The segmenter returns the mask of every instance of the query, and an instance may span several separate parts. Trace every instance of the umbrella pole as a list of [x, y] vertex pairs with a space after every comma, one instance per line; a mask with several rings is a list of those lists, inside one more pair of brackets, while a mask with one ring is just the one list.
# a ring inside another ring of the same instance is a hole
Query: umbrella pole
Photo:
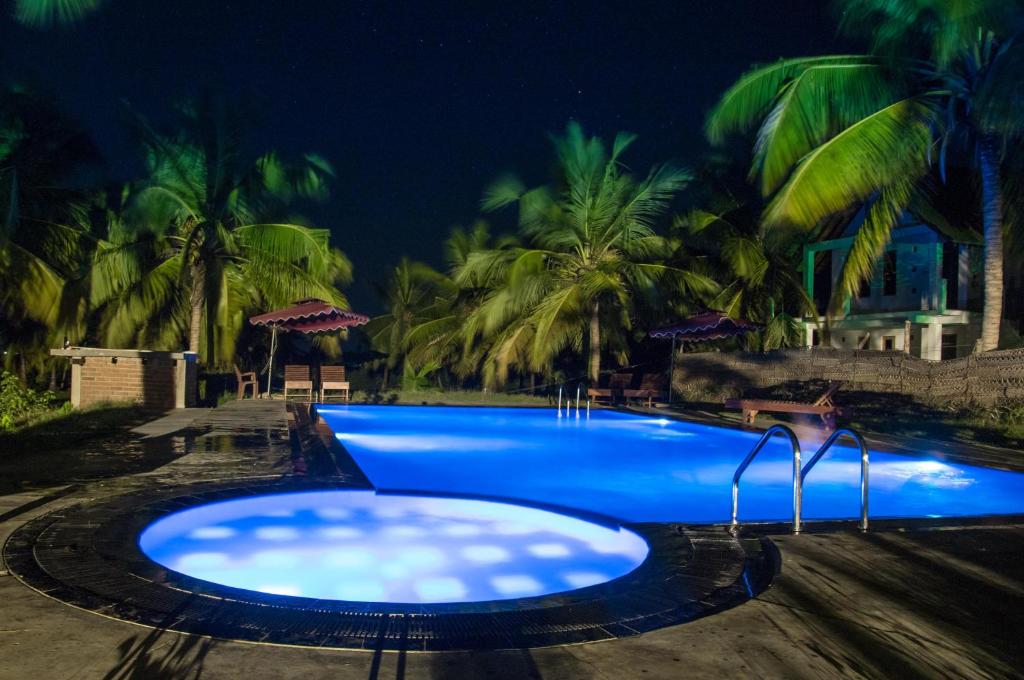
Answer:
[[674, 365], [675, 363], [674, 359], [676, 341], [676, 337], [674, 333], [671, 340], [670, 361], [669, 384], [668, 397], [669, 407], [673, 402]]
[[268, 368], [267, 387], [267, 398], [271, 399], [271, 386], [273, 362], [276, 344], [277, 324], [272, 327], [272, 335], [269, 360]]

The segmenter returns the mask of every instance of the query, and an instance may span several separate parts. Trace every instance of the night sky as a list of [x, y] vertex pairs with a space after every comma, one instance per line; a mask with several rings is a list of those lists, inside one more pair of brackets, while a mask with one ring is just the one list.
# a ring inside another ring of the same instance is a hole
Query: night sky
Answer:
[[641, 135], [627, 159], [639, 171], [664, 160], [695, 161], [706, 148], [701, 129], [704, 116], [719, 94], [750, 64], [788, 56], [834, 52], [840, 49], [829, 4], [820, 0], [668, 0], [658, 3], [466, 3], [466, 7], [436, 3], [357, 3], [328, 0], [158, 0], [110, 0], [102, 11], [70, 29], [39, 31], [19, 27], [7, 16], [0, 20], [2, 65], [6, 77], [56, 97], [67, 111], [89, 129], [104, 152], [113, 178], [128, 179], [140, 170], [116, 104], [121, 97], [158, 122], [180, 99], [211, 91], [239, 101], [246, 112], [250, 137], [264, 148], [294, 154], [312, 150], [327, 156], [339, 173], [330, 203], [309, 212], [354, 262], [357, 280], [349, 292], [355, 306], [374, 312], [378, 307], [367, 281], [382, 281], [401, 254], [440, 265], [442, 239], [453, 225], [473, 222], [483, 188], [498, 175], [512, 170], [533, 185], [547, 181], [552, 158], [547, 132], [561, 132], [569, 119], [579, 120], [588, 131], [609, 137], [621, 129]]

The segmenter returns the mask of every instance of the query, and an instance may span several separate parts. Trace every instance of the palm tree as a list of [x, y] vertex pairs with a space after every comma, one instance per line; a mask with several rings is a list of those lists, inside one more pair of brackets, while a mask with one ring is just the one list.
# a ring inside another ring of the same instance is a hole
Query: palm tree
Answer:
[[764, 332], [748, 336], [748, 341], [758, 341], [760, 349], [766, 350], [799, 344], [802, 333], [798, 318], [815, 313], [814, 303], [806, 292], [797, 270], [804, 239], [782, 230], [766, 230], [761, 223], [760, 215], [764, 207], [757, 190], [746, 180], [746, 161], [740, 155], [716, 154], [704, 160], [696, 175], [701, 191], [697, 201], [700, 206], [676, 218], [672, 232], [681, 247], [671, 262], [677, 267], [702, 272], [718, 281], [722, 288], [709, 299], [703, 301], [707, 307], [764, 325]]
[[388, 311], [372, 319], [364, 328], [375, 350], [387, 354], [381, 388], [387, 390], [390, 372], [402, 363], [402, 375], [406, 374], [406, 357], [409, 333], [416, 326], [431, 319], [427, 311], [435, 302], [439, 285], [443, 285], [446, 277], [425, 264], [411, 261], [403, 257], [398, 265], [393, 269], [391, 277], [385, 286], [379, 288], [378, 292]]
[[771, 200], [763, 216], [767, 226], [812, 229], [827, 217], [863, 206], [866, 217], [851, 246], [836, 293], [840, 301], [852, 294], [875, 265], [897, 221], [918, 194], [919, 180], [935, 165], [943, 176], [948, 162], [972, 164], [981, 178], [985, 257], [985, 298], [980, 350], [997, 347], [1002, 313], [1004, 180], [999, 167], [1007, 147], [1018, 142], [1021, 124], [1019, 91], [1024, 71], [1024, 49], [1016, 38], [1024, 28], [1024, 16], [1019, 2], [996, 0], [840, 0], [844, 31], [869, 37], [874, 48], [870, 54], [812, 57], [784, 60], [749, 72], [727, 91], [709, 117], [706, 131], [713, 142], [720, 143], [731, 133], [757, 132], [752, 175], [758, 179], [762, 193]]
[[489, 212], [515, 203], [518, 207], [520, 233], [526, 245], [471, 254], [460, 273], [460, 282], [471, 276], [487, 277], [500, 282], [478, 309], [472, 324], [485, 337], [498, 338], [498, 358], [505, 363], [525, 361], [531, 371], [543, 371], [564, 350], [582, 351], [586, 337], [589, 379], [596, 383], [600, 374], [602, 348], [623, 337], [623, 332], [630, 327], [634, 300], [648, 296], [660, 287], [679, 294], [714, 287], [708, 278], [663, 264], [671, 249], [667, 240], [653, 231], [656, 223], [665, 214], [673, 197], [686, 185], [690, 173], [670, 165], [655, 166], [642, 181], [624, 171], [620, 158], [636, 136], [620, 133], [609, 149], [598, 137], [587, 138], [579, 125], [571, 122], [564, 137], [554, 139], [560, 172], [558, 187], [527, 190], [517, 179], [502, 179], [490, 188], [482, 204]]
[[62, 115], [49, 102], [24, 91], [10, 90], [0, 95], [0, 229], [0, 313], [4, 316], [8, 360], [17, 354], [21, 359], [20, 375], [26, 376], [25, 356], [32, 356], [37, 368], [47, 359], [46, 349], [61, 341], [63, 335], [80, 340], [84, 333], [85, 297], [79, 284], [95, 244], [84, 218], [89, 198], [85, 192], [74, 187], [74, 178], [96, 160], [98, 153], [85, 133]]
[[765, 326], [761, 336], [761, 349], [766, 350], [796, 345], [802, 332], [797, 318], [815, 313], [815, 305], [804, 289], [795, 267], [799, 259], [801, 242], [786, 234], [759, 229], [756, 221], [745, 206], [738, 205], [718, 213], [700, 209], [692, 210], [677, 221], [676, 228], [685, 234], [683, 241], [689, 247], [711, 258], [709, 274], [721, 283], [722, 290], [710, 300], [709, 306], [734, 318], [742, 318]]
[[225, 365], [233, 358], [235, 343], [249, 313], [257, 309], [284, 305], [299, 298], [316, 297], [343, 306], [348, 304], [337, 286], [350, 280], [351, 265], [341, 252], [330, 247], [328, 230], [311, 228], [283, 218], [288, 203], [296, 197], [321, 198], [326, 194], [325, 180], [333, 174], [325, 161], [310, 154], [296, 167], [288, 166], [272, 152], [250, 161], [243, 154], [237, 119], [224, 107], [208, 102], [186, 112], [184, 130], [171, 136], [159, 133], [135, 116], [150, 176], [134, 190], [121, 223], [114, 219], [109, 240], [103, 244], [97, 257], [94, 303], [107, 303], [107, 337], [151, 338], [159, 345], [175, 344], [187, 336], [187, 346], [210, 364]]
[[408, 360], [415, 366], [435, 365], [443, 367], [448, 375], [460, 381], [483, 373], [484, 385], [491, 386], [503, 382], [507, 376], [508, 364], [493, 354], [496, 338], [483, 339], [478, 336], [476, 323], [477, 311], [487, 296], [502, 283], [495, 277], [496, 269], [478, 273], [466, 265], [477, 253], [514, 247], [518, 243], [514, 236], [505, 236], [492, 239], [487, 222], [477, 221], [470, 229], [455, 227], [444, 244], [447, 274], [434, 273], [430, 281], [432, 296], [419, 310], [419, 321], [409, 329], [405, 341]]

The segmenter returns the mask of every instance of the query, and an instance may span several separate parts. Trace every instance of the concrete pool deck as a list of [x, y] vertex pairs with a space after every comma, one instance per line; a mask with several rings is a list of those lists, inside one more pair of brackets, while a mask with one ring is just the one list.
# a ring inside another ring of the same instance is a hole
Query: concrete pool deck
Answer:
[[[0, 624], [0, 678], [320, 678], [527, 678], [830, 677], [1014, 677], [1024, 661], [1024, 647], [1018, 643], [1024, 624], [1024, 524], [980, 522], [942, 529], [924, 529], [890, 523], [865, 535], [850, 531], [771, 536], [782, 554], [782, 570], [771, 588], [756, 599], [716, 615], [635, 637], [585, 645], [503, 652], [432, 653], [376, 653], [279, 647], [217, 640], [140, 627], [76, 609], [31, 591], [0, 566], [0, 594], [4, 616]], [[0, 541], [33, 517], [74, 502], [158, 486], [243, 477], [269, 477], [321, 461], [296, 461], [290, 444], [283, 402], [240, 402], [198, 415], [187, 431], [158, 439], [176, 439], [149, 464], [112, 477], [45, 485], [0, 497]]]

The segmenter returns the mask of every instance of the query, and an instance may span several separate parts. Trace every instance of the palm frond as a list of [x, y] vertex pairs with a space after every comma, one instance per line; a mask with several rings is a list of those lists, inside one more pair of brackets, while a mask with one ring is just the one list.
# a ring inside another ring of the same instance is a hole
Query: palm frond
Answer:
[[842, 130], [899, 99], [901, 92], [891, 71], [879, 63], [831, 63], [812, 66], [804, 70], [783, 86], [780, 95], [758, 130], [752, 174], [759, 175], [762, 195], [771, 195], [784, 181], [798, 161], [818, 146]]
[[869, 205], [863, 222], [858, 229], [844, 263], [836, 285], [830, 305], [830, 315], [836, 316], [843, 306], [846, 300], [854, 295], [862, 281], [871, 277], [875, 266], [890, 239], [892, 231], [910, 204], [913, 187], [913, 179], [892, 184], [879, 191], [878, 195]]
[[901, 100], [850, 126], [806, 156], [774, 198], [764, 214], [767, 224], [794, 226], [809, 230], [828, 216], [839, 213], [867, 199], [882, 188], [909, 178], [915, 180], [926, 173], [931, 134], [927, 121], [928, 110], [914, 100]]
[[730, 134], [750, 132], [759, 127], [771, 109], [785, 84], [809, 68], [816, 66], [873, 63], [876, 58], [860, 55], [841, 55], [833, 56], [810, 57], [782, 60], [770, 65], [757, 67], [744, 75], [723, 95], [708, 117], [705, 130], [710, 142], [721, 145]]

